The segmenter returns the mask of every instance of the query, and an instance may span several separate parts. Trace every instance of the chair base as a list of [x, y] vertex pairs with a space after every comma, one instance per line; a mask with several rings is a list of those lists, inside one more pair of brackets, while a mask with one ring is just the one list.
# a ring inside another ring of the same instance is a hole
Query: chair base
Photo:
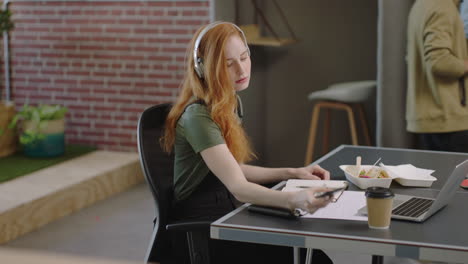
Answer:
[[331, 109], [342, 110], [346, 112], [348, 117], [350, 133], [351, 133], [351, 141], [353, 145], [358, 145], [358, 139], [356, 126], [355, 122], [353, 109], [352, 106], [355, 105], [358, 111], [359, 119], [360, 119], [363, 130], [364, 137], [367, 145], [371, 145], [371, 139], [370, 141], [369, 131], [362, 104], [357, 104], [345, 103], [330, 101], [318, 101], [315, 105], [312, 114], [309, 133], [306, 155], [305, 162], [305, 167], [311, 163], [312, 163], [314, 151], [317, 128], [320, 112], [323, 108], [326, 111], [325, 116], [323, 130], [323, 153], [327, 152], [329, 148], [329, 133], [330, 125]]

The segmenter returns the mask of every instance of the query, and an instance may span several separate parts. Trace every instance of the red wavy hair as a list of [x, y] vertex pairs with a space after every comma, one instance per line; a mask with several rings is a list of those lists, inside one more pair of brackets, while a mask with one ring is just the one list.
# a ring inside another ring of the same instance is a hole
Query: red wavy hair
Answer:
[[187, 105], [193, 102], [194, 97], [204, 101], [213, 120], [219, 127], [227, 145], [237, 162], [242, 163], [252, 160], [255, 156], [247, 136], [242, 126], [239, 122], [234, 112], [237, 106], [236, 94], [228, 73], [226, 58], [224, 50], [228, 38], [234, 35], [243, 39], [243, 37], [236, 27], [229, 23], [224, 23], [216, 26], [208, 31], [203, 37], [198, 48], [199, 57], [203, 58], [204, 75], [205, 79], [200, 79], [196, 74], [194, 68], [193, 52], [195, 41], [204, 27], [200, 28], [193, 37], [187, 50], [186, 61], [186, 73], [182, 83], [181, 92], [167, 117], [164, 135], [161, 140], [163, 148], [166, 152], [172, 152], [175, 140], [177, 122], [184, 111]]

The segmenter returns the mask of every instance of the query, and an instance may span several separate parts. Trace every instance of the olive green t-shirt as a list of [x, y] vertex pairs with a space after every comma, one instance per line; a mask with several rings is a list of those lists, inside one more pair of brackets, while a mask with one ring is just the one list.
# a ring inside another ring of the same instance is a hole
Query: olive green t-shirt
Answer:
[[210, 114], [205, 105], [195, 103], [187, 107], [178, 121], [176, 128], [176, 135], [174, 147], [175, 155], [174, 178], [174, 195], [176, 200], [182, 200], [186, 198], [191, 194], [210, 171], [206, 164], [201, 157], [200, 152], [208, 148], [225, 143], [224, 138], [218, 125], [212, 119]]

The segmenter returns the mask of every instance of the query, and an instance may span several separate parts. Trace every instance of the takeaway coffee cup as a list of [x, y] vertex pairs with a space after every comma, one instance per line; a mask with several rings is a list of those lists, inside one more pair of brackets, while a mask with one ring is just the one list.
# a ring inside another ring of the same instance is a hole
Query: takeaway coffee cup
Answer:
[[370, 228], [379, 229], [388, 229], [390, 225], [392, 207], [393, 203], [394, 194], [388, 188], [378, 187], [368, 187], [365, 192], [366, 198], [367, 207], [368, 215], [368, 224]]

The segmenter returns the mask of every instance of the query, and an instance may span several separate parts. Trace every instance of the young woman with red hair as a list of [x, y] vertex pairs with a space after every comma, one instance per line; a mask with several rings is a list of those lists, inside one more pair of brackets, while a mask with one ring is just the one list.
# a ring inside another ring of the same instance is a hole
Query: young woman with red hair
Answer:
[[[236, 200], [266, 206], [284, 208], [292, 210], [299, 208], [311, 213], [329, 203], [328, 198], [315, 198], [314, 194], [325, 190], [312, 188], [297, 192], [283, 192], [267, 188], [261, 185], [285, 180], [293, 178], [321, 180], [330, 178], [329, 172], [316, 165], [299, 168], [265, 168], [245, 164], [255, 157], [250, 144], [241, 123], [242, 111], [240, 99], [235, 93], [248, 88], [251, 68], [250, 53], [243, 31], [235, 25], [227, 22], [215, 22], [200, 28], [196, 33], [190, 44], [188, 51], [187, 68], [180, 95], [167, 117], [163, 146], [167, 152], [175, 151], [174, 188], [174, 205], [171, 216], [173, 220], [184, 219], [215, 220], [236, 208]], [[211, 240], [210, 253], [215, 253], [211, 257], [215, 263], [264, 263], [267, 258], [275, 261], [271, 263], [292, 263], [292, 252], [291, 248], [249, 244], [217, 240]], [[331, 261], [322, 252], [322, 260]], [[263, 247], [265, 254], [260, 253]]]

